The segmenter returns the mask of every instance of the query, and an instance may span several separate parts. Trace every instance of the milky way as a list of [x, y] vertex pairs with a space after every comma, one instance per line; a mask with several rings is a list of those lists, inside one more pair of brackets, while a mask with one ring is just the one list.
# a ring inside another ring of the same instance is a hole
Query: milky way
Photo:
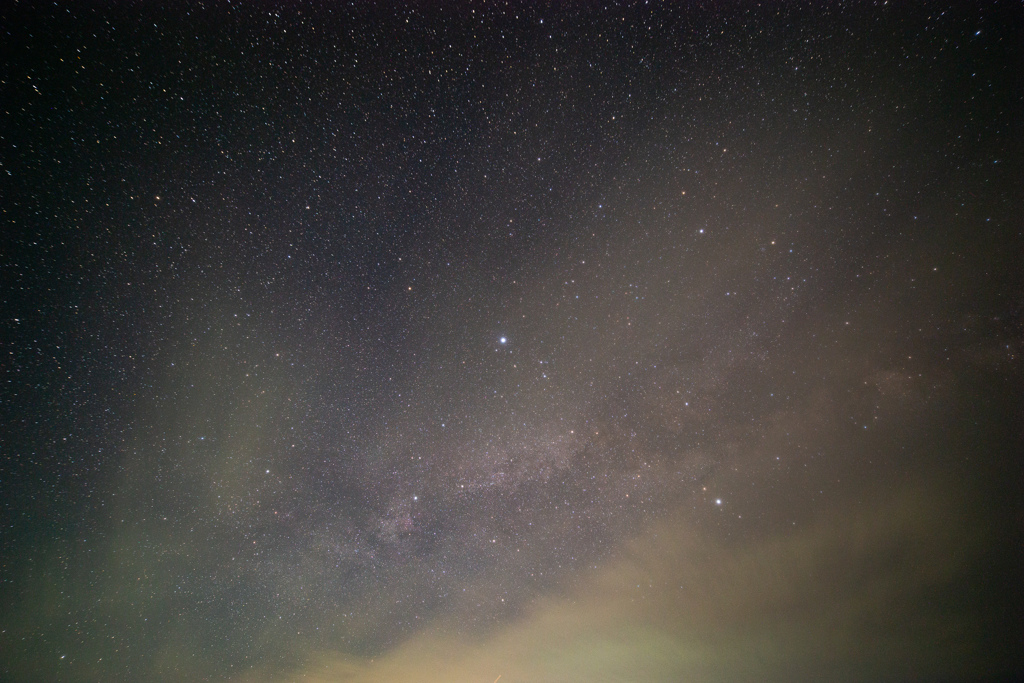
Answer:
[[1022, 496], [1024, 289], [1021, 222], [1024, 16], [1018, 3], [913, 5], [586, 4], [223, 4], [166, 8], [33, 3], [5, 8], [2, 95], [3, 428], [0, 449], [0, 677], [13, 681], [601, 681], [986, 680], [1024, 673], [1024, 500]]

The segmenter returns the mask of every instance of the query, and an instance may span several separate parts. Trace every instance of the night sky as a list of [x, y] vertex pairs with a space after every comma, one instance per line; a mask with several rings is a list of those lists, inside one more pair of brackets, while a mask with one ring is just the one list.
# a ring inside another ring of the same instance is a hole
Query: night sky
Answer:
[[975, 681], [1024, 676], [1024, 7], [1019, 3], [434, 3], [49, 3], [3, 3], [0, 22], [0, 681], [463, 682]]

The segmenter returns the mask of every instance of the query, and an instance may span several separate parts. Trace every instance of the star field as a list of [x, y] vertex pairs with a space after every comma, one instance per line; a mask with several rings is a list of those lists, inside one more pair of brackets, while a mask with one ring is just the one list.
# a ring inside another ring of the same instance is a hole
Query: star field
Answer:
[[2, 9], [0, 167], [3, 348], [0, 454], [0, 679], [15, 681], [579, 681], [1008, 680], [1024, 671], [1022, 438], [1024, 291], [1021, 221], [1024, 14], [1018, 4], [576, 3], [181, 3], [165, 6], [18, 3]]

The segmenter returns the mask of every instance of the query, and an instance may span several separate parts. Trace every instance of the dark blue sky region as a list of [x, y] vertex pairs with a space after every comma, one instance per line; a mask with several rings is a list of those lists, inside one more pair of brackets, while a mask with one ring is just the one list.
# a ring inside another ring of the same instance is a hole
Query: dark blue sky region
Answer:
[[1024, 672], [1024, 471], [1024, 278], [1020, 202], [1024, 153], [1024, 15], [1020, 3], [237, 3], [25, 3], [0, 8], [0, 319], [0, 678], [6, 681], [496, 681], [1007, 681]]

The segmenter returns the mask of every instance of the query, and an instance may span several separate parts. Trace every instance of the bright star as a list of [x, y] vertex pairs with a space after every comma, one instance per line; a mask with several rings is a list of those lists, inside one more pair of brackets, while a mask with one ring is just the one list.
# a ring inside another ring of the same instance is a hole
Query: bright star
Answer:
[[506, 344], [507, 340], [507, 338], [505, 337], [501, 337], [498, 341], [502, 344]]

